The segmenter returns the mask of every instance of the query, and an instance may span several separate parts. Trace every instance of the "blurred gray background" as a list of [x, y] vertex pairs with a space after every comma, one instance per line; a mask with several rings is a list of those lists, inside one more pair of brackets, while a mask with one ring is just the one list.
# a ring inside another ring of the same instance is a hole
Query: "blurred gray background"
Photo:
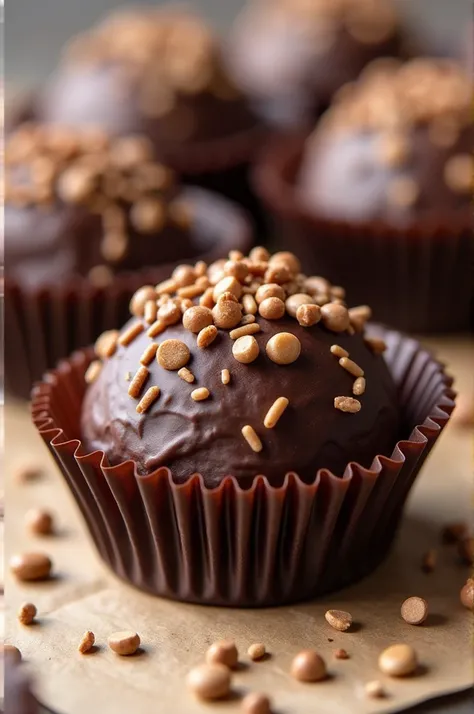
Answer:
[[[16, 89], [28, 87], [45, 77], [54, 67], [62, 44], [75, 33], [88, 27], [110, 10], [124, 5], [144, 5], [147, 1], [131, 0], [127, 3], [119, 0], [9, 0], [6, 10], [6, 56], [5, 71], [7, 87]], [[466, 53], [469, 40], [469, 30], [472, 17], [472, 0], [394, 0], [399, 6], [419, 38], [426, 53], [455, 55], [460, 56]], [[245, 4], [245, 0], [190, 0], [180, 4], [194, 7], [209, 19], [215, 27], [224, 30], [228, 27], [240, 8]], [[149, 0], [148, 4], [164, 4], [164, 0]]]

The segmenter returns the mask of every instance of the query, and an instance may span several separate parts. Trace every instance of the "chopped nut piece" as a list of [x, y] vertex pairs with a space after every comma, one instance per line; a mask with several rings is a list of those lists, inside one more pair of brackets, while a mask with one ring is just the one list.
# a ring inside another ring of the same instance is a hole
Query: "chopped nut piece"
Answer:
[[281, 319], [285, 313], [285, 303], [277, 297], [270, 297], [262, 301], [259, 306], [259, 314], [264, 318], [270, 320], [274, 320]]
[[352, 616], [349, 612], [338, 610], [329, 609], [325, 614], [325, 618], [328, 623], [335, 629], [342, 632], [347, 631], [351, 627], [352, 623]]
[[231, 685], [231, 672], [227, 666], [220, 664], [204, 664], [192, 669], [187, 676], [186, 680], [188, 688], [199, 698], [205, 701], [212, 701], [226, 697], [229, 694]]
[[347, 357], [349, 356], [349, 352], [348, 352], [343, 348], [336, 344], [331, 346], [330, 350], [332, 354], [340, 358], [343, 357]]
[[460, 600], [463, 606], [470, 610], [474, 610], [474, 579], [470, 577], [462, 588], [460, 592]]
[[258, 323], [249, 323], [249, 324], [238, 327], [232, 330], [229, 335], [232, 340], [236, 340], [243, 336], [256, 334], [256, 333], [260, 332], [261, 328]]
[[110, 330], [102, 333], [96, 341], [94, 346], [95, 352], [102, 360], [112, 356], [116, 351], [119, 334], [118, 330]]
[[242, 300], [243, 307], [245, 313], [252, 315], [256, 314], [258, 309], [257, 304], [253, 295], [249, 294], [244, 294]]
[[246, 695], [242, 701], [242, 707], [241, 707], [243, 714], [271, 714], [271, 708], [270, 699], [265, 694], [252, 692]]
[[50, 535], [53, 531], [53, 523], [54, 523], [52, 514], [46, 510], [38, 508], [34, 508], [27, 512], [25, 519], [26, 524], [29, 530], [36, 535]]
[[436, 566], [437, 558], [437, 553], [435, 549], [431, 549], [425, 553], [422, 558], [421, 568], [425, 573], [429, 573], [433, 572]]
[[144, 325], [140, 322], [134, 323], [122, 333], [118, 339], [118, 343], [123, 346], [128, 346], [144, 329]]
[[191, 398], [195, 401], [202, 401], [208, 399], [210, 395], [210, 393], [208, 389], [204, 387], [203, 387], [195, 389], [191, 393]]
[[364, 377], [364, 370], [352, 360], [347, 357], [341, 357], [339, 360], [339, 364], [347, 371], [355, 377]]
[[324, 659], [313, 650], [307, 649], [300, 652], [293, 660], [291, 667], [291, 675], [300, 682], [316, 682], [325, 679], [327, 675], [326, 665]]
[[207, 650], [205, 659], [207, 664], [222, 664], [232, 669], [236, 667], [238, 663], [238, 651], [234, 642], [230, 640], [223, 640], [213, 643]]
[[296, 314], [296, 318], [299, 324], [304, 327], [309, 327], [313, 326], [319, 322], [321, 318], [321, 313], [319, 305], [309, 304], [303, 304], [298, 307]]
[[85, 380], [87, 384], [92, 384], [96, 380], [100, 373], [102, 368], [102, 363], [98, 360], [94, 360], [89, 366], [86, 371], [85, 376]]
[[353, 394], [357, 396], [359, 396], [365, 393], [366, 385], [366, 381], [364, 377], [359, 377], [354, 381], [353, 388]]
[[344, 660], [349, 659], [349, 655], [346, 650], [341, 648], [342, 649], [337, 649], [334, 654], [334, 658]]
[[149, 374], [149, 370], [145, 366], [141, 366], [136, 373], [131, 381], [128, 389], [128, 393], [130, 397], [137, 399], [139, 396], [145, 383], [148, 378]]
[[10, 568], [13, 574], [21, 581], [29, 581], [42, 580], [46, 579], [50, 576], [52, 565], [50, 558], [42, 553], [30, 552], [18, 555], [14, 555], [10, 560]]
[[277, 364], [282, 365], [287, 365], [296, 361], [300, 355], [301, 351], [301, 344], [298, 338], [293, 334], [285, 332], [280, 332], [273, 336], [266, 344], [266, 353], [271, 360]]
[[376, 355], [379, 355], [386, 351], [387, 347], [386, 343], [382, 339], [369, 337], [364, 337], [364, 341], [372, 352]]
[[245, 279], [249, 272], [248, 268], [246, 264], [240, 261], [236, 261], [228, 260], [223, 267], [224, 273], [227, 277], [233, 277], [237, 280], [242, 283]]
[[327, 303], [321, 307], [321, 316], [324, 326], [328, 329], [335, 332], [343, 332], [349, 327], [350, 323], [349, 314], [346, 307], [333, 303]]
[[208, 326], [212, 325], [213, 321], [213, 317], [211, 309], [201, 306], [192, 306], [183, 315], [183, 324], [184, 328], [196, 334]]
[[195, 379], [194, 375], [188, 368], [184, 367], [178, 371], [178, 376], [182, 379], [188, 383], [194, 383]]
[[385, 690], [381, 682], [377, 680], [369, 681], [365, 686], [365, 692], [368, 697], [373, 698], [382, 698], [386, 696]]
[[348, 397], [341, 396], [334, 399], [334, 404], [335, 408], [348, 413], [356, 413], [360, 411], [362, 406], [358, 400]]
[[207, 348], [216, 338], [218, 334], [217, 328], [213, 325], [209, 325], [203, 328], [199, 333], [197, 337], [197, 346], [201, 349]]
[[404, 601], [401, 607], [401, 616], [406, 623], [413, 625], [420, 625], [425, 621], [428, 615], [428, 604], [426, 600], [420, 597], [410, 597]]
[[274, 428], [283, 414], [289, 404], [289, 400], [285, 397], [278, 397], [268, 411], [265, 417], [264, 422], [264, 426], [269, 429]]
[[186, 344], [180, 340], [176, 339], [168, 339], [161, 343], [157, 351], [157, 361], [164, 369], [171, 370], [178, 370], [186, 365], [190, 358], [190, 351]]
[[23, 603], [18, 612], [18, 619], [20, 623], [26, 626], [30, 625], [34, 620], [37, 614], [37, 610], [36, 606], [32, 603]]
[[261, 451], [263, 447], [262, 443], [260, 439], [255, 431], [252, 426], [246, 425], [241, 430], [242, 434], [249, 445], [253, 451], [257, 453]]
[[417, 656], [415, 651], [410, 645], [402, 644], [397, 644], [389, 647], [380, 654], [378, 662], [380, 670], [385, 674], [396, 677], [401, 677], [411, 675], [416, 669], [418, 665]]
[[136, 407], [137, 413], [142, 414], [146, 412], [152, 405], [160, 395], [160, 388], [156, 386], [151, 386], [146, 392]]
[[225, 385], [229, 384], [230, 380], [230, 373], [228, 369], [223, 369], [221, 373], [221, 380], [224, 385]]
[[140, 359], [140, 363], [144, 366], [148, 366], [153, 360], [155, 358], [158, 347], [158, 343], [150, 343], [145, 349]]
[[266, 649], [264, 643], [255, 643], [250, 645], [247, 651], [248, 656], [254, 661], [257, 661], [263, 658], [266, 654]]
[[91, 650], [95, 643], [95, 634], [91, 631], [86, 631], [83, 636], [78, 646], [78, 650], [81, 654], [85, 654]]
[[258, 287], [255, 297], [256, 303], [259, 304], [265, 300], [271, 297], [275, 297], [281, 299], [279, 300], [285, 301], [285, 292], [283, 288], [279, 285], [274, 283], [268, 283]]
[[117, 654], [123, 656], [129, 656], [135, 654], [140, 645], [140, 638], [137, 633], [130, 631], [120, 631], [109, 636], [108, 641], [109, 648]]
[[[247, 334], [244, 336], [237, 338], [232, 347], [232, 352], [235, 359], [241, 363], [245, 364], [249, 364], [257, 359], [259, 352], [259, 347], [257, 342], [253, 336]], [[250, 325], [246, 327], [251, 327]]]
[[302, 305], [311, 304], [315, 304], [312, 296], [306, 293], [296, 293], [287, 298], [286, 303], [285, 301], [286, 310], [291, 317], [296, 317], [297, 312], [298, 308]]
[[228, 300], [230, 301], [220, 301], [212, 310], [212, 312], [214, 323], [218, 328], [225, 329], [231, 329], [238, 325], [242, 317], [242, 313], [240, 305], [238, 303]]

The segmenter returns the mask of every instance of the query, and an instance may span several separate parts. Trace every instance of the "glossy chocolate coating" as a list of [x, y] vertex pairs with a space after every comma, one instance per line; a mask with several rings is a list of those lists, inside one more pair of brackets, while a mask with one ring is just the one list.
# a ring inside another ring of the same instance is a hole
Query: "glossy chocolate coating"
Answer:
[[5, 687], [4, 700], [5, 714], [39, 714], [39, 706], [30, 688], [31, 682], [24, 664], [12, 664], [7, 657], [5, 665]]
[[[132, 458], [141, 474], [150, 472], [159, 466], [168, 466], [177, 482], [183, 482], [191, 473], [200, 472], [209, 487], [216, 486], [228, 474], [235, 476], [242, 487], [248, 487], [256, 474], [264, 474], [272, 484], [281, 484], [287, 472], [294, 471], [309, 482], [319, 468], [327, 468], [341, 477], [348, 462], [353, 460], [369, 467], [375, 454], [390, 454], [398, 437], [398, 410], [394, 384], [382, 357], [375, 357], [366, 346], [361, 335], [335, 334], [318, 325], [308, 329], [299, 326], [296, 320], [288, 317], [276, 321], [258, 320], [262, 331], [255, 336], [260, 348], [260, 356], [250, 365], [241, 364], [232, 357], [232, 342], [227, 332], [220, 329], [217, 339], [206, 349], [198, 350], [195, 336], [179, 325], [167, 329], [156, 341], [177, 337], [187, 344], [192, 356], [188, 366], [197, 379], [193, 385], [180, 380], [176, 372], [166, 371], [154, 360], [149, 367], [151, 373], [145, 386], [159, 385], [162, 394], [148, 412], [140, 416], [136, 411], [137, 401], [128, 396], [127, 372], [136, 373], [141, 355], [151, 339], [144, 333], [127, 347], [119, 347], [115, 355], [106, 361], [98, 378], [85, 395], [82, 414], [82, 439], [87, 450], [103, 449], [112, 465]], [[367, 391], [361, 398], [362, 410], [356, 414], [343, 413], [334, 407], [334, 397], [351, 394], [354, 378], [340, 366], [329, 348], [335, 342], [350, 350], [351, 357], [364, 368], [367, 376]], [[271, 335], [285, 330], [298, 336], [302, 346], [301, 355], [292, 365], [280, 366], [270, 361], [264, 349]], [[266, 429], [262, 422], [270, 406], [280, 395], [289, 398], [289, 406], [274, 429]], [[254, 453], [241, 434], [242, 426], [252, 425], [263, 442], [263, 451]], [[197, 387], [207, 387], [212, 395], [207, 401], [194, 402], [189, 394]], [[222, 385], [220, 371], [226, 367], [231, 373], [230, 385]]]
[[[453, 146], [443, 147], [435, 145], [430, 137], [428, 125], [407, 127], [404, 137], [407, 148], [407, 159], [398, 165], [389, 165], [380, 159], [380, 147], [387, 136], [387, 132], [363, 130], [357, 128], [325, 133], [320, 140], [309, 145], [303, 158], [299, 177], [301, 198], [307, 208], [315, 214], [336, 220], [363, 222], [380, 220], [393, 225], [404, 225], [417, 220], [452, 212], [468, 221], [471, 197], [469, 191], [457, 192], [448, 187], [445, 177], [445, 167], [450, 158], [460, 155], [468, 156], [471, 152], [474, 133], [471, 127], [464, 129]], [[390, 197], [390, 185], [401, 177], [407, 177], [413, 181], [418, 191], [417, 199], [409, 204], [398, 203]]]

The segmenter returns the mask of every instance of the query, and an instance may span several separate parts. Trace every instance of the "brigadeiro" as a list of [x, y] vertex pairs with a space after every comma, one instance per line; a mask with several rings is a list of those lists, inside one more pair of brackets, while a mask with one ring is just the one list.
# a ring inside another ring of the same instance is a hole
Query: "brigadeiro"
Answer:
[[31, 110], [41, 121], [76, 126], [98, 126], [114, 134], [143, 133], [151, 139], [157, 157], [178, 172], [188, 182], [215, 190], [242, 203], [257, 216], [258, 210], [247, 180], [248, 165], [261, 141], [264, 131], [241, 91], [237, 89], [224, 67], [220, 42], [203, 20], [182, 9], [167, 5], [161, 8], [146, 7], [121, 10], [109, 15], [99, 24], [73, 39], [65, 49], [63, 60], [44, 88], [38, 92]]
[[5, 253], [8, 270], [5, 283], [6, 381], [9, 391], [27, 397], [34, 380], [72, 350], [91, 342], [104, 330], [127, 318], [130, 297], [138, 287], [149, 279], [156, 283], [182, 261], [213, 260], [227, 254], [234, 244], [247, 251], [250, 243], [250, 228], [240, 210], [221, 197], [201, 189], [179, 189], [172, 171], [153, 159], [149, 138], [136, 136], [110, 138], [100, 130], [82, 130], [27, 123], [21, 126], [10, 136], [6, 146], [5, 197]]
[[284, 240], [297, 247], [312, 269], [321, 271], [330, 279], [344, 284], [351, 299], [372, 304], [379, 320], [412, 331], [451, 331], [467, 329], [474, 284], [474, 241], [471, 228], [471, 203], [473, 170], [471, 108], [472, 82], [460, 66], [449, 60], [419, 58], [402, 65], [394, 60], [379, 61], [366, 69], [357, 83], [345, 86], [309, 138], [276, 143], [268, 151], [257, 171], [257, 186], [282, 225]]
[[[453, 408], [451, 382], [441, 367], [417, 342], [399, 333], [366, 325], [371, 313], [369, 306], [346, 307], [343, 289], [318, 276], [306, 277], [296, 256], [288, 252], [271, 255], [259, 247], [246, 258], [233, 251], [228, 261], [217, 261], [198, 273], [183, 266], [161, 285], [144, 287], [131, 299], [131, 320], [119, 331], [108, 331], [92, 349], [75, 352], [33, 389], [32, 418], [76, 498], [101, 556], [117, 575], [152, 593], [187, 601], [238, 606], [273, 605], [308, 598], [346, 585], [369, 573], [383, 559], [393, 539], [408, 491]], [[159, 307], [154, 323], [148, 316], [150, 303]]]
[[280, 127], [291, 128], [310, 121], [327, 107], [334, 93], [345, 83], [355, 80], [367, 63], [378, 57], [399, 55], [402, 50], [402, 36], [398, 15], [391, 0], [249, 0], [248, 5], [237, 20], [229, 42], [228, 61], [236, 80], [252, 99], [256, 110], [267, 120]]

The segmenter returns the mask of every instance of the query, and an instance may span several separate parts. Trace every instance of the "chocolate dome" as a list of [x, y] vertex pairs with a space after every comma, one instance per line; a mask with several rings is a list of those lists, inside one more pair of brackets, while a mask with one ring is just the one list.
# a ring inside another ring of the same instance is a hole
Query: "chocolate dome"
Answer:
[[242, 487], [248, 487], [256, 474], [264, 474], [272, 484], [281, 484], [287, 471], [295, 471], [306, 481], [313, 479], [318, 468], [328, 468], [340, 477], [350, 460], [369, 466], [377, 454], [390, 454], [398, 437], [398, 412], [395, 386], [380, 354], [381, 344], [364, 339], [364, 325], [371, 312], [366, 306], [347, 310], [343, 290], [318, 277], [305, 278], [295, 257], [287, 253], [269, 257], [264, 249], [255, 249], [248, 260], [233, 254], [230, 261], [210, 265], [205, 275], [203, 266], [178, 268], [170, 282], [141, 290], [131, 302], [134, 317], [120, 333], [105, 334], [95, 345], [99, 359], [91, 365], [86, 379], [91, 382], [82, 407], [82, 439], [86, 450], [102, 449], [112, 465], [132, 458], [140, 473], [148, 473], [160, 466], [168, 466], [178, 483], [197, 471], [208, 486], [217, 486], [227, 474], [235, 476]]
[[399, 55], [401, 45], [400, 30], [395, 9], [390, 0], [251, 0], [238, 19], [230, 43], [228, 62], [236, 79], [254, 101], [257, 108], [266, 118], [278, 124], [293, 125], [312, 118], [326, 108], [335, 92], [344, 84], [357, 78], [364, 66], [377, 57]]
[[5, 249], [10, 277], [32, 286], [63, 282], [74, 275], [88, 276], [93, 284], [102, 285], [109, 283], [115, 272], [133, 270], [192, 257], [202, 251], [192, 230], [193, 220], [192, 211], [180, 196], [172, 172], [151, 159], [152, 151], [147, 139], [134, 136], [112, 139], [97, 131], [83, 131], [25, 123], [8, 140], [6, 150]]
[[313, 213], [333, 219], [360, 222], [382, 220], [394, 225], [404, 225], [414, 220], [452, 213], [469, 220], [473, 168], [472, 151], [473, 132], [470, 115], [471, 109], [472, 83], [461, 67], [449, 60], [417, 59], [402, 65], [394, 61], [379, 61], [365, 70], [358, 82], [345, 86], [308, 141], [299, 176], [302, 200]]

